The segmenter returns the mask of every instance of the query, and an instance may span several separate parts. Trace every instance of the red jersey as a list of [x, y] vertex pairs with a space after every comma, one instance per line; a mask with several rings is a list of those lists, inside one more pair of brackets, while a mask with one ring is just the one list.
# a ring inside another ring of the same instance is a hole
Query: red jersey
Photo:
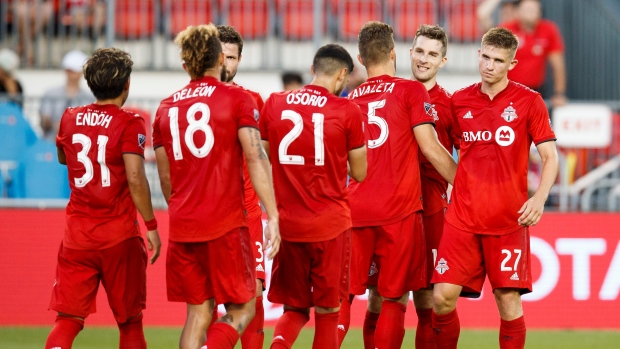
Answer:
[[422, 210], [422, 195], [420, 183], [420, 171], [418, 155], [419, 147], [414, 137], [413, 128], [424, 123], [434, 123], [433, 110], [428, 93], [420, 82], [384, 75], [369, 79], [349, 94], [348, 98], [360, 106], [362, 112], [367, 115], [368, 149], [367, 159], [368, 163], [367, 177], [361, 184], [352, 180], [349, 189], [353, 227], [376, 226], [395, 223], [417, 211]]
[[[421, 182], [423, 201], [424, 216], [429, 216], [447, 207], [447, 194], [448, 182], [441, 176], [430, 162], [424, 156], [420, 150], [420, 162]], [[437, 84], [428, 91], [433, 108], [437, 112], [433, 115], [435, 122], [435, 130], [441, 144], [451, 153], [454, 145], [452, 137], [453, 120], [450, 108], [450, 93]]]
[[204, 77], [193, 81], [186, 86], [161, 102], [153, 126], [153, 143], [155, 148], [164, 147], [169, 159], [172, 190], [168, 205], [170, 220], [169, 240], [177, 242], [195, 242], [208, 241], [219, 238], [232, 229], [247, 225], [247, 218], [244, 209], [242, 150], [238, 135], [239, 127], [257, 127], [256, 120], [258, 113], [256, 104], [249, 94], [234, 86], [227, 85], [212, 77]]
[[[248, 168], [244, 158], [243, 166], [244, 180], [244, 198], [245, 206], [248, 216], [248, 220], [257, 219], [262, 216], [262, 212], [258, 196], [253, 187], [251, 181]], [[250, 94], [254, 99], [258, 107], [258, 110], [262, 110], [264, 103], [262, 98], [259, 93], [246, 89], [237, 84], [233, 82], [232, 84], [240, 88]], [[258, 118], [256, 121], [258, 122]]]
[[489, 235], [505, 235], [522, 228], [518, 225], [519, 210], [528, 198], [527, 185], [527, 176], [530, 145], [555, 140], [546, 106], [540, 94], [520, 84], [509, 81], [508, 86], [491, 101], [487, 95], [481, 92], [481, 82], [455, 92], [451, 101], [452, 114], [455, 119], [455, 137], [460, 134], [460, 157], [450, 204], [447, 211], [446, 221], [458, 229], [473, 233]]
[[562, 37], [556, 24], [549, 20], [541, 19], [532, 33], [522, 30], [518, 21], [512, 21], [501, 25], [512, 32], [519, 38], [519, 46], [515, 58], [519, 62], [508, 74], [509, 79], [535, 89], [541, 88], [545, 80], [546, 65], [549, 54], [564, 51], [564, 45]]
[[323, 87], [308, 85], [303, 88], [288, 92], [272, 94], [267, 100], [262, 112], [260, 123], [262, 138], [270, 143], [270, 155], [274, 180], [274, 186], [280, 218], [280, 231], [283, 239], [294, 242], [314, 242], [331, 240], [346, 230], [351, 228], [351, 214], [346, 190], [348, 151], [365, 145], [361, 111], [354, 103], [331, 94]]
[[136, 217], [136, 208], [131, 197], [128, 185], [123, 157], [123, 153], [132, 153], [143, 157], [146, 136], [144, 120], [135, 114], [127, 112], [112, 104], [103, 105], [92, 104], [67, 109], [62, 117], [56, 142], [57, 147], [65, 153], [71, 194], [66, 210], [66, 220], [67, 224], [63, 241], [65, 247], [81, 250], [96, 250], [105, 249], [134, 236], [141, 236]]

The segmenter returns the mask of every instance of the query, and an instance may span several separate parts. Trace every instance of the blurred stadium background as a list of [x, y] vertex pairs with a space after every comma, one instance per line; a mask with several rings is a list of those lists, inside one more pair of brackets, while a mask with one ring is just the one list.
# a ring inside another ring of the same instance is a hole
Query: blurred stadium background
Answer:
[[[127, 106], [151, 120], [160, 100], [187, 83], [188, 78], [181, 68], [177, 49], [171, 39], [187, 25], [211, 22], [234, 25], [246, 41], [236, 82], [267, 97], [270, 93], [281, 90], [280, 72], [301, 71], [309, 82], [309, 68], [314, 51], [326, 42], [339, 42], [357, 56], [356, 38], [361, 25], [369, 20], [381, 20], [394, 25], [399, 76], [410, 77], [408, 51], [417, 26], [424, 23], [438, 24], [447, 29], [450, 40], [448, 51], [449, 62], [439, 74], [438, 82], [451, 91], [478, 81], [476, 52], [482, 32], [476, 18], [476, 7], [482, 0], [154, 0], [0, 0], [0, 48], [10, 48], [20, 54], [20, 68], [14, 73], [24, 88], [22, 107], [0, 97], [0, 235], [5, 247], [0, 255], [0, 326], [52, 325], [54, 315], [46, 310], [54, 273], [56, 250], [63, 233], [65, 207], [69, 193], [66, 170], [56, 162], [55, 144], [40, 138], [39, 113], [40, 97], [47, 88], [63, 84], [64, 76], [60, 63], [64, 53], [75, 48], [88, 53], [101, 46], [116, 46], [129, 51], [136, 62]], [[542, 0], [544, 17], [556, 22], [565, 40], [569, 106], [552, 111], [553, 126], [558, 135], [561, 155], [561, 172], [547, 204], [547, 213], [540, 225], [531, 229], [535, 290], [524, 305], [530, 329], [620, 329], [620, 120], [620, 16], [620, 0]], [[165, 298], [164, 259], [148, 269], [150, 294], [144, 322], [148, 325], [181, 326], [184, 313], [182, 305], [168, 303]], [[462, 300], [463, 326], [471, 328], [497, 328], [497, 317], [494, 303], [488, 289], [480, 301]], [[147, 168], [163, 240], [167, 238], [167, 218], [151, 150], [147, 156]], [[87, 324], [113, 325], [103, 292], [99, 297], [100, 311], [88, 319]], [[356, 301], [353, 326], [360, 326], [365, 302]], [[19, 2], [28, 3], [35, 16], [19, 16]], [[276, 320], [281, 308], [267, 304], [268, 321]], [[536, 155], [533, 151], [530, 175], [535, 184], [537, 176]], [[407, 319], [408, 326], [415, 326], [415, 314], [411, 309]], [[620, 348], [619, 341], [604, 348]], [[1, 345], [8, 332], [0, 332]], [[50, 6], [49, 17], [43, 8]]]

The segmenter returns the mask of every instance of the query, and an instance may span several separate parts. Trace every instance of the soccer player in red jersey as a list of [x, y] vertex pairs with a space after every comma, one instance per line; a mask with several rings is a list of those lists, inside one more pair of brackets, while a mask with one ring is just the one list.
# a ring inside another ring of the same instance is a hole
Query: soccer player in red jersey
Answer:
[[[245, 208], [247, 212], [248, 220], [248, 228], [251, 238], [251, 244], [256, 264], [256, 291], [255, 316], [241, 336], [242, 349], [262, 349], [264, 341], [264, 320], [263, 291], [265, 287], [265, 266], [263, 248], [263, 237], [262, 212], [259, 199], [252, 185], [247, 166], [244, 159], [243, 169], [244, 173], [244, 192]], [[264, 103], [260, 95], [256, 92], [245, 89], [234, 82], [238, 66], [242, 58], [243, 40], [240, 34], [232, 26], [222, 25], [217, 26], [219, 34], [219, 38], [222, 44], [222, 49], [225, 59], [225, 64], [227, 72], [225, 82], [241, 88], [252, 96], [256, 102], [259, 110], [262, 110]]]
[[272, 302], [284, 304], [284, 313], [277, 323], [271, 349], [291, 348], [304, 324], [308, 321], [310, 308], [315, 307], [315, 324], [314, 349], [334, 349], [338, 347], [337, 327], [341, 300], [348, 296], [348, 269], [349, 265], [351, 217], [346, 188], [348, 161], [351, 178], [361, 182], [366, 175], [366, 140], [363, 129], [363, 116], [358, 106], [348, 100], [339, 97], [353, 68], [353, 60], [346, 50], [339, 45], [329, 44], [320, 48], [315, 55], [312, 67], [313, 81], [300, 89], [272, 94], [266, 101], [260, 121], [262, 139], [271, 159], [278, 207], [281, 219], [282, 237], [281, 252], [275, 257], [268, 299]]
[[379, 22], [367, 22], [359, 33], [359, 61], [366, 67], [369, 79], [349, 94], [349, 98], [361, 107], [368, 119], [368, 177], [363, 183], [351, 183], [349, 193], [353, 226], [352, 235], [351, 294], [363, 294], [368, 286], [368, 276], [372, 261], [375, 260], [381, 269], [376, 287], [383, 300], [374, 338], [375, 348], [400, 348], [404, 334], [404, 320], [409, 291], [424, 288], [427, 284], [426, 269], [425, 240], [422, 225], [422, 196], [418, 156], [419, 149], [447, 181], [452, 182], [457, 167], [450, 154], [440, 143], [433, 128], [435, 113], [425, 87], [419, 82], [395, 77], [395, 54], [392, 26]]
[[[437, 262], [432, 281], [434, 285], [434, 309], [432, 321], [436, 336], [437, 348], [456, 348], [460, 330], [459, 320], [455, 307], [459, 295], [479, 297], [486, 275], [490, 281], [501, 318], [500, 333], [500, 348], [524, 348], [526, 331], [521, 302], [521, 295], [532, 291], [528, 227], [538, 223], [543, 212], [545, 202], [558, 173], [558, 159], [554, 136], [545, 104], [539, 93], [507, 79], [507, 74], [518, 62], [514, 59], [518, 44], [517, 36], [505, 28], [493, 28], [483, 36], [479, 56], [479, 70], [482, 81], [454, 93], [451, 102], [452, 115], [455, 119], [455, 136], [460, 134], [460, 160], [437, 257]], [[543, 162], [541, 183], [534, 195], [528, 199], [527, 186], [527, 166], [531, 142], [536, 145]]]
[[58, 255], [58, 261], [50, 308], [58, 312], [55, 325], [48, 337], [45, 348], [71, 348], [74, 339], [83, 327], [85, 318], [95, 311], [95, 299], [100, 280], [103, 285], [120, 331], [120, 348], [147, 348], [142, 326], [142, 311], [145, 307], [147, 254], [136, 218], [138, 211], [146, 223], [149, 250], [155, 251], [150, 259], [151, 265], [159, 257], [161, 245], [151, 202], [149, 186], [145, 173], [143, 160], [146, 137], [144, 119], [120, 109], [128, 97], [133, 62], [128, 53], [115, 48], [97, 49], [83, 67], [85, 78], [97, 101], [93, 104], [67, 109], [62, 117], [56, 142], [59, 162], [67, 165], [72, 193], [66, 211], [67, 224]]
[[153, 128], [153, 139], [162, 189], [169, 206], [170, 222], [170, 241], [167, 258], [167, 280], [168, 300], [187, 303], [187, 317], [180, 341], [180, 348], [200, 348], [205, 342], [205, 333], [210, 323], [214, 304], [224, 304], [228, 312], [209, 328], [206, 342], [209, 349], [232, 349], [255, 314], [255, 268], [243, 199], [243, 154], [246, 160], [253, 186], [264, 205], [269, 216], [265, 249], [272, 248], [268, 258], [273, 258], [279, 248], [278, 212], [275, 203], [268, 159], [261, 144], [256, 117], [258, 113], [256, 104], [250, 95], [239, 88], [220, 81], [225, 74], [224, 56], [216, 27], [211, 24], [185, 28], [175, 39], [180, 48], [184, 68], [191, 77], [190, 83], [161, 102]]

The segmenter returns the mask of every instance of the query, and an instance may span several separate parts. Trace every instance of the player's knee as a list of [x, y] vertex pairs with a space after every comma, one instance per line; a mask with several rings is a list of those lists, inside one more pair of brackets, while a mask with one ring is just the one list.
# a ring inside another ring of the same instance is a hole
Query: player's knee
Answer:
[[256, 279], [256, 297], [258, 297], [262, 296], [263, 292], [263, 281], [259, 279]]
[[367, 307], [368, 311], [372, 312], [373, 313], [380, 313], [382, 306], [381, 307], [382, 303], [383, 300], [378, 291], [376, 288], [369, 288], [369, 294], [368, 298]]
[[432, 308], [433, 304], [433, 290], [429, 288], [430, 289], [423, 289], [413, 292], [413, 296], [414, 304], [416, 309], [427, 309]]
[[521, 301], [521, 297], [519, 292], [515, 289], [497, 289], [493, 292], [498, 306], [503, 307], [507, 307], [511, 308], [516, 307], [520, 307]]
[[456, 297], [446, 292], [442, 292], [441, 290], [435, 289], [432, 296], [433, 304], [435, 310], [440, 310], [441, 313], [449, 312], [456, 307], [456, 301], [458, 296]]

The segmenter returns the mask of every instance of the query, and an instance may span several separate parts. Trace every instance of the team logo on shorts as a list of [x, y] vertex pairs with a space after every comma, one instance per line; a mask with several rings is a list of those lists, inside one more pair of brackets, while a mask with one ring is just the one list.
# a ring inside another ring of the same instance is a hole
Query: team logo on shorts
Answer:
[[441, 258], [437, 264], [437, 267], [435, 268], [440, 275], [443, 275], [449, 268], [445, 259], [443, 258]]
[[373, 261], [370, 268], [369, 272], [369, 276], [372, 276], [378, 273], [378, 269], [376, 263]]
[[146, 136], [142, 134], [138, 134], [138, 140], [139, 146], [143, 149], [145, 148]]
[[512, 102], [511, 105], [504, 109], [504, 111], [501, 115], [501, 116], [505, 121], [510, 122], [514, 121], [518, 116], [517, 117], [516, 111], [512, 106]]

